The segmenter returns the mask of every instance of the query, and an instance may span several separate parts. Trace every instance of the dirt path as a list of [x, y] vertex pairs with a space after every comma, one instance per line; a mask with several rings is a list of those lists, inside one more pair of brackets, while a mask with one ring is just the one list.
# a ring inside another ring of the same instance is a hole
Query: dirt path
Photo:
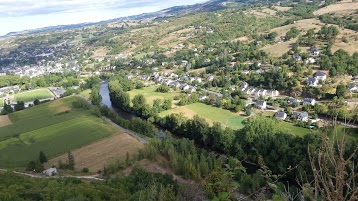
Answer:
[[[14, 171], [11, 171], [14, 173], [20, 175], [27, 176], [33, 178], [40, 178], [51, 179], [56, 178], [54, 179], [65, 178], [72, 178], [85, 179], [101, 181], [105, 181], [105, 179], [98, 178], [99, 175], [97, 173], [97, 175], [79, 176], [67, 175], [69, 176], [52, 176], [52, 177], [41, 175], [26, 173]], [[9, 170], [4, 169], [0, 169], [0, 171], [6, 172]]]

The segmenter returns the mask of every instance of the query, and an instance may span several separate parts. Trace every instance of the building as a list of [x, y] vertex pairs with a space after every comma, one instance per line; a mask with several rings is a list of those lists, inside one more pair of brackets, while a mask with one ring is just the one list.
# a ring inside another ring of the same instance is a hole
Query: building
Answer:
[[310, 52], [315, 56], [319, 56], [320, 54], [319, 50], [317, 48], [313, 47], [311, 49], [310, 47]]
[[312, 57], [311, 57], [306, 60], [306, 64], [314, 64], [315, 63], [315, 59]]
[[317, 71], [315, 74], [315, 78], [317, 78], [319, 80], [325, 81], [327, 77], [325, 73], [321, 71]]
[[50, 168], [45, 170], [44, 169], [43, 174], [45, 174], [47, 176], [52, 176], [58, 174], [57, 169], [55, 168]]
[[292, 115], [299, 121], [308, 121], [308, 113], [306, 112], [300, 112], [294, 111]]
[[261, 100], [257, 100], [256, 102], [256, 106], [257, 108], [262, 110], [266, 109], [267, 105], [266, 101]]
[[318, 80], [315, 76], [314, 78], [308, 78], [306, 82], [308, 86], [317, 86], [318, 84]]
[[347, 87], [347, 90], [354, 93], [354, 92], [358, 92], [358, 85], [352, 84], [354, 85], [349, 85], [351, 86]]
[[288, 102], [289, 105], [299, 105], [300, 101], [299, 100], [292, 97], [289, 97]]
[[308, 98], [304, 98], [303, 103], [303, 105], [310, 105], [314, 106], [316, 101], [314, 100], [316, 99]]
[[275, 116], [277, 119], [285, 120], [287, 118], [287, 114], [284, 112], [277, 112], [276, 111]]

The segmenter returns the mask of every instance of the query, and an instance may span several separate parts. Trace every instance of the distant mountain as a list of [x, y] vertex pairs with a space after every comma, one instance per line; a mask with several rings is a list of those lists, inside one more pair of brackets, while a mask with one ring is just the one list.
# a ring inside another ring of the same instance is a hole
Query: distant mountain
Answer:
[[[204, 3], [182, 6], [177, 6], [162, 10], [157, 12], [147, 13], [142, 14], [138, 15], [123, 17], [102, 21], [98, 22], [94, 22], [75, 24], [65, 25], [53, 26], [35, 29], [31, 30], [27, 30], [16, 32], [11, 32], [3, 36], [0, 36], [0, 38], [15, 36], [26, 34], [33, 34], [43, 32], [61, 30], [77, 28], [94, 25], [101, 24], [118, 21], [127, 20], [139, 20], [149, 18], [162, 18], [169, 17], [196, 12], [209, 12], [219, 10], [226, 8], [223, 4], [225, 2], [239, 2], [236, 0], [211, 0]], [[249, 2], [244, 0], [239, 0], [239, 1], [244, 2]]]

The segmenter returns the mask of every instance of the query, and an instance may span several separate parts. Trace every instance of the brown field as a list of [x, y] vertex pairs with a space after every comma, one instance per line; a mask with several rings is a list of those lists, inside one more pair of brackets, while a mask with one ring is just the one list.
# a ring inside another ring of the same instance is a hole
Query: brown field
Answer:
[[318, 11], [314, 11], [314, 15], [322, 15], [328, 13], [343, 11], [350, 10], [357, 10], [358, 8], [358, 2], [351, 2], [347, 3], [339, 3], [330, 5], [317, 10]]
[[53, 101], [47, 106], [50, 108], [56, 109], [56, 110], [58, 113], [68, 111], [66, 110], [71, 110], [71, 107], [64, 104], [63, 102], [59, 101]]
[[274, 9], [278, 11], [287, 11], [291, 9], [293, 7], [287, 7], [277, 6], [273, 6]]
[[[84, 168], [88, 168], [90, 172], [97, 172], [98, 170], [102, 170], [105, 165], [119, 161], [123, 161], [126, 159], [126, 155], [127, 151], [130, 155], [137, 154], [138, 150], [144, 147], [144, 144], [140, 142], [126, 133], [120, 133], [122, 134], [117, 134], [94, 143], [83, 147], [73, 151], [75, 159], [75, 167], [78, 171]], [[59, 160], [66, 162], [67, 160], [67, 154], [65, 154], [52, 159], [44, 166], [49, 167], [53, 165], [58, 165]]]
[[275, 57], [279, 57], [283, 55], [285, 53], [290, 49], [292, 44], [294, 44], [297, 40], [297, 38], [289, 41], [279, 43], [272, 45], [267, 46], [263, 48], [262, 49], [267, 52], [271, 54], [271, 55]]
[[[332, 52], [334, 52], [338, 50], [339, 49], [343, 49], [352, 55], [354, 52], [358, 52], [358, 37], [357, 32], [348, 29], [340, 28], [339, 27], [335, 25], [339, 30], [339, 33], [335, 42], [333, 46], [332, 47]], [[342, 38], [343, 36], [347, 38], [348, 39], [348, 43], [346, 43], [342, 42]]]
[[9, 115], [3, 115], [1, 116], [0, 117], [0, 127], [4, 127], [5, 126], [13, 124], [12, 123], [8, 116]]
[[93, 56], [91, 57], [102, 57], [107, 55], [108, 50], [106, 48], [102, 48], [102, 47], [97, 49], [93, 52]]
[[[332, 25], [337, 27], [339, 31], [337, 38], [332, 48], [332, 53], [339, 49], [343, 49], [349, 53], [349, 54], [353, 54], [354, 52], [358, 52], [358, 37], [355, 31], [338, 27], [337, 25]], [[301, 31], [300, 36], [306, 34], [307, 30], [314, 28], [319, 31], [324, 24], [317, 19], [307, 19], [303, 20], [296, 21], [296, 23], [272, 29], [271, 32], [278, 32], [278, 37], [286, 34], [291, 27], [295, 27]], [[296, 39], [267, 46], [262, 48], [273, 56], [278, 57], [280, 56], [289, 50], [291, 45], [296, 42], [297, 38]], [[342, 37], [344, 36], [348, 39], [348, 43], [342, 42]], [[299, 48], [303, 50], [302, 47]]]

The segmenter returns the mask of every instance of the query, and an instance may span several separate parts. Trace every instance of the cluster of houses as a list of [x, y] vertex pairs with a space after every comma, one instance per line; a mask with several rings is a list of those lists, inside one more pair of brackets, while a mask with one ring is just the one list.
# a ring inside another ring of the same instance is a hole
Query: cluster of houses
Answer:
[[306, 81], [306, 84], [309, 86], [315, 86], [313, 87], [317, 86], [320, 80], [323, 81], [325, 81], [327, 77], [327, 76], [324, 72], [320, 71], [317, 71], [314, 75], [314, 77], [310, 78], [309, 77]]
[[[250, 96], [255, 97], [259, 97], [261, 96], [265, 98], [270, 97], [275, 97], [279, 96], [279, 92], [276, 90], [271, 90], [261, 89], [253, 87], [250, 87], [248, 83], [243, 81], [240, 85], [239, 90], [245, 93]], [[235, 86], [231, 86], [231, 89], [234, 90], [235, 90]]]
[[15, 86], [4, 87], [0, 88], [0, 97], [1, 97], [7, 94], [12, 94], [16, 92], [14, 91], [19, 91], [21, 90], [19, 86], [20, 85], [13, 85]]
[[[316, 104], [316, 100], [312, 98], [304, 98], [303, 100], [299, 100], [292, 97], [290, 97], [287, 101], [289, 105], [293, 105], [296, 106], [300, 104], [302, 102], [303, 105], [309, 105], [313, 106]], [[292, 118], [293, 116], [296, 120], [301, 121], [307, 122], [309, 117], [307, 112], [303, 112], [295, 111], [292, 114]], [[257, 100], [256, 103], [256, 108], [263, 110], [267, 108], [267, 102], [263, 100]], [[275, 113], [275, 117], [278, 119], [284, 120], [286, 119], [288, 115], [287, 113], [282, 111], [279, 111]]]

